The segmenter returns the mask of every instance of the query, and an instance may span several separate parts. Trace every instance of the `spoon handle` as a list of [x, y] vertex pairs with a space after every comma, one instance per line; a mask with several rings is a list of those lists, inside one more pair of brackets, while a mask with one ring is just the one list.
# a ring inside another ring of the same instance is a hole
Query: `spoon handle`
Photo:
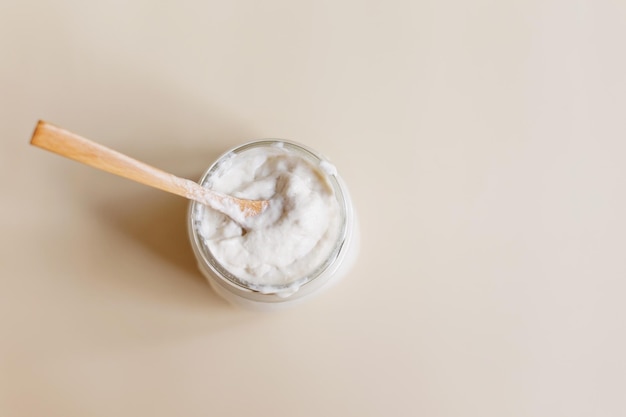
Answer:
[[36, 146], [93, 167], [140, 183], [188, 198], [197, 199], [195, 194], [201, 195], [210, 194], [216, 199], [224, 196], [205, 188], [190, 180], [178, 177], [144, 163], [80, 136], [74, 133], [40, 120], [37, 125], [30, 143]]

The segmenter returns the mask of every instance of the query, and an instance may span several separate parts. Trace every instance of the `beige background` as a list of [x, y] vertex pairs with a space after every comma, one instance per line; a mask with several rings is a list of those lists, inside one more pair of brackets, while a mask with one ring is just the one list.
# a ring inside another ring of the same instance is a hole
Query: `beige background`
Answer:
[[[626, 416], [626, 305], [626, 166], [626, 4], [622, 0], [450, 1], [252, 1], [139, 0], [87, 1], [0, 0], [0, 227], [0, 416], [506, 416]], [[186, 201], [85, 167], [26, 145], [35, 123], [41, 117], [178, 174], [196, 178], [221, 151], [253, 138], [278, 137], [298, 140], [331, 157], [350, 186], [362, 223], [362, 252], [357, 266], [340, 286], [301, 307], [276, 315], [236, 311], [215, 296], [196, 269], [185, 228]]]

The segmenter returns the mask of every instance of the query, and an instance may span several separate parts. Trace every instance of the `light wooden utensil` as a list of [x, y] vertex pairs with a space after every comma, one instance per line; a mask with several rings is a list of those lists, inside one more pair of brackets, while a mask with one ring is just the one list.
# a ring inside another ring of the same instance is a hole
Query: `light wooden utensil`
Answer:
[[49, 123], [39, 120], [30, 143], [36, 146], [110, 173], [205, 204], [227, 215], [240, 223], [246, 219], [262, 212], [270, 203], [266, 200], [251, 200], [241, 199], [219, 193], [203, 187], [197, 183], [188, 179], [181, 178], [146, 164]]

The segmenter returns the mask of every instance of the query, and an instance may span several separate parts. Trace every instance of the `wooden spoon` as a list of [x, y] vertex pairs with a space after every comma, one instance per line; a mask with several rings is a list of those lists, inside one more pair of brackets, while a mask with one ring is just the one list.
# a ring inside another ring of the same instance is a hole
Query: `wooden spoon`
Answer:
[[33, 145], [69, 158], [93, 167], [149, 186], [182, 196], [206, 205], [225, 214], [241, 224], [246, 219], [262, 212], [270, 202], [266, 200], [251, 200], [241, 199], [219, 193], [203, 187], [194, 181], [182, 178], [158, 169], [68, 131], [61, 128], [40, 120], [37, 125], [30, 142]]

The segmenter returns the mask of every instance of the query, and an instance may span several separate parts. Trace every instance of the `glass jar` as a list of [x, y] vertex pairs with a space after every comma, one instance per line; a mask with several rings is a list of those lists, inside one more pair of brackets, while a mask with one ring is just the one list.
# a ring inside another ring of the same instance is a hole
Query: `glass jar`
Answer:
[[216, 292], [231, 303], [241, 307], [257, 310], [273, 310], [299, 302], [312, 296], [336, 282], [346, 274], [356, 260], [359, 244], [359, 228], [352, 202], [347, 188], [334, 166], [324, 157], [317, 152], [300, 144], [288, 141], [271, 139], [251, 142], [237, 147], [227, 152], [215, 161], [204, 174], [199, 182], [203, 186], [211, 187], [212, 182], [220, 177], [232, 165], [234, 158], [250, 155], [250, 151], [273, 153], [278, 148], [287, 153], [290, 158], [295, 157], [307, 162], [330, 188], [334, 206], [335, 199], [338, 208], [336, 212], [338, 229], [330, 243], [328, 254], [323, 256], [320, 261], [305, 272], [298, 272], [298, 276], [289, 276], [286, 282], [260, 286], [230, 271], [218, 258], [202, 231], [207, 221], [207, 211], [212, 209], [196, 202], [190, 202], [188, 218], [188, 229], [191, 242], [200, 269]]

